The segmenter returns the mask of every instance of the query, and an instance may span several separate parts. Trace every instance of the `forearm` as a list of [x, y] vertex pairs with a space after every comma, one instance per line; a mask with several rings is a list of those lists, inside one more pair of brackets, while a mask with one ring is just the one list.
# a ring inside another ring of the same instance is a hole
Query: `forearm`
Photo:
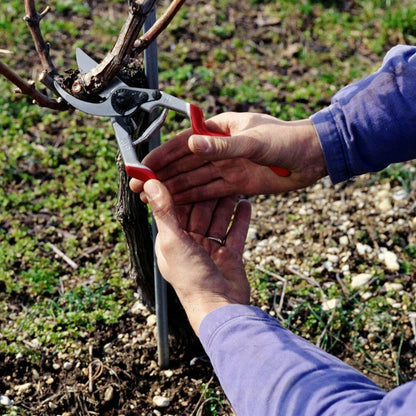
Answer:
[[416, 47], [399, 46], [393, 49], [386, 55], [382, 67], [372, 75], [346, 87], [335, 95], [329, 107], [315, 114], [311, 118], [319, 136], [330, 176], [334, 184], [360, 174], [381, 170], [391, 163], [400, 162], [416, 158]]
[[200, 339], [210, 358], [222, 386], [238, 416], [266, 415], [296, 416], [311, 415], [373, 415], [386, 393], [363, 375], [339, 360], [285, 329], [273, 318], [256, 308], [238, 305], [231, 305], [217, 310], [208, 315], [202, 323], [200, 329]]

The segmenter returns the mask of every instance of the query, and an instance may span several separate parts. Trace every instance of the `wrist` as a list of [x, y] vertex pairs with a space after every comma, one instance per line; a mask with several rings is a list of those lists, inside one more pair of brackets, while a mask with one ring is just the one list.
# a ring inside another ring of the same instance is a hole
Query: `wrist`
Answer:
[[302, 119], [302, 120], [286, 122], [284, 127], [276, 136], [285, 137], [287, 141], [283, 148], [279, 149], [281, 153], [280, 157], [287, 161], [287, 167], [292, 172], [291, 179], [297, 182], [298, 187], [303, 187], [308, 185], [314, 183], [321, 178], [327, 175], [327, 169], [325, 159], [317, 131], [315, 127], [310, 119]]
[[317, 130], [311, 120], [307, 119], [305, 125], [304, 139], [305, 149], [305, 155], [304, 166], [309, 167], [310, 175], [316, 179], [320, 179], [328, 174], [327, 167], [322, 147]]
[[233, 304], [237, 304], [237, 302], [233, 302], [225, 298], [220, 296], [215, 298], [211, 297], [208, 299], [204, 299], [203, 297], [185, 298], [185, 299], [178, 294], [178, 297], [187, 315], [190, 324], [197, 336], [199, 335], [199, 328], [201, 323], [207, 315], [215, 310], [225, 306]]

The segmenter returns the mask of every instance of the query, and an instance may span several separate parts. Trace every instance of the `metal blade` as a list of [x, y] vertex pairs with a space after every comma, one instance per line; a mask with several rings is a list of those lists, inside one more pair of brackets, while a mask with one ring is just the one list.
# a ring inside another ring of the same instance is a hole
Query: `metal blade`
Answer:
[[98, 65], [99, 64], [81, 49], [80, 48], [76, 48], [76, 58], [77, 64], [79, 69], [82, 74], [88, 73], [90, 71]]
[[[92, 103], [81, 100], [73, 96], [68, 93], [61, 87], [57, 81], [55, 81], [54, 84], [57, 91], [63, 99], [75, 108], [84, 112], [88, 114], [102, 116], [108, 116], [112, 117], [119, 116], [121, 115], [113, 109], [110, 98], [101, 103]], [[130, 112], [130, 113], [134, 112], [134, 109]]]
[[[98, 63], [80, 48], [76, 48], [76, 58], [77, 64], [81, 74], [86, 74], [98, 65]], [[114, 77], [112, 81], [108, 84], [106, 88], [97, 95], [104, 97], [108, 97], [110, 92], [117, 86], [123, 87], [127, 87], [127, 85], [117, 77]]]

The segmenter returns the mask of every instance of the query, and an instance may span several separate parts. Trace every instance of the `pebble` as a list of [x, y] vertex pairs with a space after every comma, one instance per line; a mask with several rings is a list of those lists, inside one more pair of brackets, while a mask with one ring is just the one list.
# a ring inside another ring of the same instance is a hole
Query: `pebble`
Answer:
[[50, 377], [46, 380], [46, 384], [50, 385], [54, 383], [54, 379], [51, 377]]
[[384, 198], [378, 203], [378, 207], [380, 211], [385, 212], [390, 211], [392, 208], [391, 200], [388, 198]]
[[391, 291], [398, 292], [403, 289], [403, 285], [399, 283], [390, 282], [386, 282], [383, 287], [387, 292]]
[[173, 372], [172, 370], [165, 370], [164, 373], [164, 375], [168, 378], [172, 377], [174, 373]]
[[114, 388], [111, 386], [109, 386], [106, 390], [104, 396], [104, 402], [108, 402], [112, 400], [114, 396]]
[[14, 386], [14, 388], [16, 391], [18, 395], [20, 395], [24, 394], [32, 387], [32, 383], [28, 382], [21, 385]]
[[56, 410], [58, 407], [56, 404], [50, 401], [48, 404], [48, 407], [52, 410]]
[[130, 311], [134, 314], [142, 314], [143, 312], [145, 313], [148, 311], [144, 304], [139, 300], [138, 299], [133, 305]]
[[357, 251], [359, 255], [363, 256], [367, 253], [371, 253], [372, 252], [372, 248], [368, 245], [360, 243], [357, 243], [356, 248]]
[[13, 402], [9, 397], [5, 396], [0, 396], [0, 404], [6, 406], [12, 406], [13, 404]]
[[163, 407], [167, 407], [171, 404], [170, 403], [169, 399], [163, 396], [160, 396], [158, 395], [153, 397], [153, 404], [158, 407], [165, 408]]
[[67, 371], [69, 371], [73, 369], [73, 363], [69, 361], [67, 363], [66, 361], [63, 365], [63, 368]]
[[53, 363], [53, 364], [52, 366], [54, 370], [59, 370], [61, 367], [59, 363]]
[[341, 236], [339, 239], [339, 244], [343, 246], [347, 246], [349, 243], [349, 241], [348, 236]]
[[338, 256], [334, 254], [328, 254], [327, 257], [328, 261], [329, 261], [334, 264], [337, 264], [339, 261], [339, 256]]
[[256, 240], [258, 239], [257, 234], [257, 229], [255, 228], [250, 227], [248, 230], [247, 237], [248, 240]]
[[367, 273], [362, 273], [352, 277], [351, 283], [351, 287], [354, 288], [359, 288], [364, 286], [371, 280], [372, 276], [371, 274]]
[[397, 256], [396, 254], [392, 252], [387, 250], [386, 248], [381, 248], [379, 255], [379, 260], [381, 260], [389, 271], [397, 271], [401, 268], [400, 267]]
[[148, 316], [146, 322], [147, 320], [147, 325], [150, 326], [155, 326], [157, 321], [156, 315], [154, 314], [150, 314], [152, 315]]
[[365, 292], [361, 294], [361, 299], [365, 301], [369, 299], [373, 296], [373, 293], [371, 292]]
[[322, 302], [322, 309], [325, 311], [331, 311], [335, 309], [339, 304], [339, 299], [335, 298], [327, 300], [326, 300]]
[[408, 193], [403, 189], [402, 189], [395, 191], [393, 195], [393, 199], [396, 201], [400, 201], [406, 199], [408, 197]]
[[334, 270], [333, 265], [334, 264], [330, 261], [325, 261], [323, 264], [324, 269], [329, 270], [327, 271], [332, 271]]

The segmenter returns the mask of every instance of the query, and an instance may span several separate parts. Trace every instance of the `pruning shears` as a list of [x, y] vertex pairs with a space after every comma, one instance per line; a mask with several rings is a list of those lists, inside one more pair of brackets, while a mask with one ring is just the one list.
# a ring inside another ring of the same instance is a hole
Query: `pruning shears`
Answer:
[[[202, 108], [159, 90], [133, 87], [129, 86], [116, 77], [106, 89], [99, 94], [103, 100], [99, 102], [90, 102], [75, 97], [64, 90], [56, 80], [55, 85], [57, 91], [65, 101], [75, 108], [86, 113], [97, 116], [110, 117], [127, 174], [131, 177], [144, 181], [157, 178], [154, 172], [139, 161], [134, 146], [149, 140], [163, 125], [169, 110], [173, 110], [186, 116], [190, 119], [192, 129], [195, 134], [222, 137], [226, 137], [226, 134], [211, 131], [206, 125]], [[155, 118], [137, 140], [133, 140], [133, 135], [137, 127], [133, 115], [138, 111], [152, 112], [159, 110]], [[86, 73], [97, 66], [96, 62], [79, 48], [75, 51], [78, 67], [81, 73]], [[270, 167], [278, 176], [287, 176], [291, 173], [287, 169]]]

